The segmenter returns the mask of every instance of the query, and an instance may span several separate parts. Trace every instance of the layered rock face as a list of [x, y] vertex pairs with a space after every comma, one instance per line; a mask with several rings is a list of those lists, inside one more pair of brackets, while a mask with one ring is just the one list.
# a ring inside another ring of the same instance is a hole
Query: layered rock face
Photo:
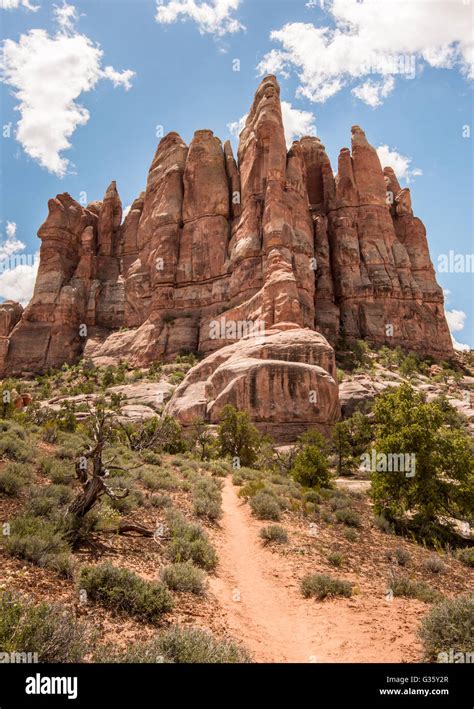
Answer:
[[[103, 200], [83, 207], [65, 193], [50, 201], [48, 217], [38, 233], [42, 242], [38, 276], [32, 300], [23, 313], [6, 304], [0, 307], [0, 374], [43, 371], [86, 356], [103, 365], [125, 359], [139, 367], [158, 359], [171, 359], [183, 351], [199, 352], [208, 357], [194, 369], [168, 406], [186, 421], [192, 409], [212, 421], [226, 401], [249, 410], [262, 425], [289, 423], [287, 396], [299, 412], [290, 419], [327, 425], [338, 417], [337, 387], [334, 383], [334, 357], [330, 346], [341, 336], [395, 345], [445, 358], [453, 353], [444, 313], [442, 292], [436, 282], [422, 222], [413, 216], [409, 190], [400, 188], [392, 168], [383, 168], [360, 127], [352, 127], [352, 151], [342, 148], [336, 178], [320, 139], [305, 136], [286, 150], [278, 83], [271, 75], [260, 84], [240, 138], [237, 162], [228, 141], [225, 145], [208, 130], [198, 130], [188, 147], [176, 132], [162, 138], [149, 171], [146, 189], [134, 202], [124, 220], [115, 182], [110, 185]], [[306, 401], [318, 381], [323, 387], [318, 408]], [[198, 392], [198, 400], [190, 405], [190, 392]]]

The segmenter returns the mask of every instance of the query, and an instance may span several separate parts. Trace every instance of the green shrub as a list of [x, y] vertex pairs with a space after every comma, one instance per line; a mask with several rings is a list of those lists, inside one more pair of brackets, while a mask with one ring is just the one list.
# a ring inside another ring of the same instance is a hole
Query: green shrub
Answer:
[[268, 525], [270, 526], [263, 527], [260, 531], [260, 536], [265, 544], [274, 543], [286, 543], [288, 540], [288, 535], [285, 529], [278, 525]]
[[158, 470], [147, 470], [141, 474], [141, 478], [145, 486], [146, 487], [151, 490], [163, 489], [168, 490], [174, 490], [178, 489], [180, 485], [179, 480], [175, 474], [170, 469], [160, 469]]
[[86, 566], [81, 569], [80, 578], [80, 588], [85, 590], [92, 600], [97, 601], [114, 610], [124, 611], [130, 614], [151, 622], [158, 622], [164, 614], [170, 611], [173, 606], [172, 598], [165, 586], [157, 582], [148, 582], [129, 570], [113, 566], [109, 561], [96, 566]]
[[328, 597], [342, 596], [349, 597], [352, 595], [352, 584], [343, 580], [323, 574], [314, 574], [312, 575], [306, 575], [301, 582], [301, 592], [305, 598], [314, 597], [318, 600], [322, 600]]
[[160, 509], [163, 508], [172, 506], [172, 499], [168, 495], [164, 494], [158, 494], [151, 497], [151, 502], [152, 506]]
[[256, 493], [250, 500], [250, 505], [252, 512], [258, 519], [265, 520], [279, 521], [281, 516], [281, 507], [277, 498], [267, 490], [264, 489]]
[[416, 581], [408, 578], [409, 577], [395, 576], [391, 579], [390, 586], [394, 596], [400, 597], [415, 598], [426, 603], [430, 603], [440, 599], [441, 595], [435, 590], [423, 582]]
[[347, 541], [351, 542], [355, 542], [358, 540], [358, 536], [354, 529], [350, 528], [344, 531], [344, 536]]
[[54, 484], [67, 484], [73, 480], [74, 476], [74, 466], [52, 456], [41, 458], [39, 468]]
[[141, 456], [146, 463], [156, 465], [158, 466], [162, 464], [162, 459], [160, 455], [153, 451], [149, 450], [144, 450], [141, 452]]
[[162, 569], [160, 573], [161, 581], [171, 590], [176, 591], [189, 592], [198, 595], [203, 595], [205, 592], [205, 574], [191, 562], [185, 562], [172, 564]]
[[406, 566], [409, 562], [411, 558], [409, 553], [401, 547], [397, 547], [395, 550], [391, 550], [387, 552], [386, 556], [388, 561], [394, 561], [400, 566]]
[[469, 482], [474, 472], [474, 460], [472, 442], [462, 430], [451, 426], [444, 407], [439, 401], [425, 402], [423, 395], [415, 391], [410, 385], [404, 383], [398, 387], [388, 389], [377, 397], [373, 410], [376, 435], [374, 447], [378, 454], [404, 455], [409, 454], [416, 462], [416, 473], [408, 477], [402, 465], [388, 474], [380, 469], [371, 473], [371, 492], [376, 513], [384, 513], [389, 520], [409, 520], [410, 525], [419, 529], [420, 538], [431, 541], [427, 534], [432, 536], [433, 526], [439, 525], [440, 516], [462, 517], [471, 513], [472, 503], [468, 492]]
[[51, 484], [47, 486], [34, 486], [31, 490], [29, 498], [25, 510], [26, 514], [36, 517], [44, 517], [52, 519], [58, 519], [61, 514], [61, 509], [71, 501], [73, 494], [69, 487], [62, 485]]
[[338, 522], [343, 523], [350, 527], [360, 528], [362, 525], [362, 521], [359, 514], [355, 511], [349, 508], [342, 508], [335, 511], [335, 517]]
[[222, 457], [230, 456], [239, 460], [241, 466], [250, 466], [255, 463], [261, 443], [261, 438], [259, 432], [251, 422], [248, 412], [238, 411], [231, 405], [226, 405], [222, 410], [220, 416], [220, 423], [218, 429], [218, 438], [220, 450]]
[[65, 577], [73, 577], [73, 563], [69, 546], [55, 524], [48, 520], [41, 517], [23, 515], [13, 519], [11, 524], [10, 535], [3, 538], [7, 552], [13, 556], [29, 561], [39, 566], [48, 568]]
[[320, 504], [321, 500], [321, 496], [319, 492], [318, 491], [313, 489], [314, 490], [309, 490], [304, 493], [304, 498], [305, 502], [310, 502], [316, 505]]
[[123, 654], [113, 650], [106, 655], [98, 655], [94, 661], [106, 662], [147, 663], [151, 664], [160, 663], [191, 664], [216, 664], [247, 663], [251, 662], [250, 655], [243, 647], [229, 640], [217, 641], [209, 632], [196, 628], [182, 628], [174, 625], [170, 630], [158, 635], [150, 641], [134, 645]]
[[320, 448], [314, 445], [306, 445], [297, 455], [291, 468], [290, 472], [294, 480], [303, 486], [313, 488], [328, 487], [330, 483], [329, 465], [326, 453]]
[[222, 516], [221, 503], [221, 490], [218, 484], [213, 480], [209, 478], [201, 478], [195, 484], [193, 492], [193, 505], [194, 513], [199, 517], [205, 517], [211, 521], [216, 521]]
[[381, 531], [387, 534], [393, 534], [394, 530], [393, 524], [383, 515], [376, 515], [374, 519], [374, 523], [377, 528]]
[[214, 570], [217, 566], [218, 558], [216, 553], [203, 530], [199, 525], [190, 523], [180, 513], [170, 512], [167, 516], [167, 522], [171, 535], [170, 541], [166, 544], [165, 553], [168, 559], [173, 562], [180, 562], [191, 561], [198, 566], [208, 571]]
[[437, 574], [442, 573], [446, 570], [446, 567], [442, 560], [437, 556], [431, 556], [425, 561], [424, 566], [429, 572]]
[[4, 456], [9, 459], [20, 462], [26, 462], [31, 460], [33, 456], [32, 448], [23, 440], [14, 433], [8, 432], [10, 433], [3, 434], [0, 438], [0, 457]]
[[83, 662], [85, 657], [91, 649], [93, 637], [85, 624], [79, 620], [63, 606], [44, 602], [35, 605], [32, 601], [10, 592], [2, 591], [0, 595], [0, 647], [2, 652], [15, 653], [38, 653], [38, 662], [43, 663], [72, 663]]
[[462, 563], [470, 567], [474, 567], [474, 547], [469, 547], [457, 550], [455, 554], [456, 559]]
[[344, 559], [343, 555], [337, 552], [333, 552], [328, 555], [328, 561], [332, 566], [336, 568], [340, 568], [343, 564]]
[[472, 633], [474, 614], [474, 595], [441, 601], [434, 606], [422, 620], [419, 632], [424, 648], [426, 660], [442, 662], [450, 660], [440, 654], [449, 652], [469, 654], [473, 652]]
[[30, 482], [33, 476], [31, 470], [31, 466], [26, 464], [9, 462], [0, 473], [0, 492], [12, 497], [18, 496], [28, 482]]
[[331, 496], [328, 501], [330, 508], [334, 511], [346, 508], [350, 506], [352, 502], [351, 498], [343, 493], [342, 494], [338, 492], [338, 493]]

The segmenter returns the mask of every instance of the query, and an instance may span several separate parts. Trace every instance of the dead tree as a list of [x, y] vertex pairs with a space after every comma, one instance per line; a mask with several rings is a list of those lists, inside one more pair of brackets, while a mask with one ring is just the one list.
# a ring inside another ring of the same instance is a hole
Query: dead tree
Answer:
[[[91, 511], [104, 495], [116, 500], [125, 499], [131, 491], [125, 488], [120, 491], [111, 489], [106, 482], [111, 470], [121, 470], [126, 472], [140, 466], [128, 468], [112, 465], [115, 456], [108, 461], [102, 461], [103, 451], [108, 436], [111, 432], [111, 422], [112, 414], [102, 409], [97, 409], [91, 414], [92, 424], [92, 434], [93, 442], [86, 451], [75, 464], [76, 477], [83, 489], [73, 500], [67, 510], [67, 514], [75, 523], [73, 527]], [[117, 530], [118, 533], [135, 532], [145, 536], [152, 536], [154, 532], [140, 525], [125, 522], [120, 524]]]

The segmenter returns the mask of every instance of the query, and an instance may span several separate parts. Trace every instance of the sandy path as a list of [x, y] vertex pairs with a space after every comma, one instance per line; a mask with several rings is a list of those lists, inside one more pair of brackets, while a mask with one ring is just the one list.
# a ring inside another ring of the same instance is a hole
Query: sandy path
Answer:
[[248, 508], [238, 497], [230, 479], [226, 479], [223, 491], [223, 514], [220, 539], [215, 542], [220, 560], [218, 575], [211, 580], [211, 590], [218, 599], [230, 634], [244, 643], [257, 662], [323, 662], [416, 661], [417, 656], [413, 625], [402, 610], [399, 598], [388, 604], [384, 598], [365, 598], [337, 599], [319, 603], [301, 596], [291, 563], [288, 559], [263, 547], [258, 535], [263, 524], [252, 517]]

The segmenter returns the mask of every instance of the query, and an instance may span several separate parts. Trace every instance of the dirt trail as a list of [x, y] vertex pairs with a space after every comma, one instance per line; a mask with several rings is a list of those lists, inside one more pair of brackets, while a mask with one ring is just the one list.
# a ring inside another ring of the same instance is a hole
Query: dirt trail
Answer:
[[245, 644], [257, 662], [325, 662], [416, 661], [417, 656], [413, 625], [402, 611], [398, 598], [389, 604], [382, 598], [367, 598], [335, 599], [320, 603], [302, 597], [289, 559], [262, 546], [259, 531], [263, 525], [252, 517], [248, 508], [238, 497], [230, 479], [226, 479], [223, 491], [223, 513], [220, 538], [215, 542], [220, 560], [218, 575], [211, 580], [211, 590], [219, 601], [230, 634]]

